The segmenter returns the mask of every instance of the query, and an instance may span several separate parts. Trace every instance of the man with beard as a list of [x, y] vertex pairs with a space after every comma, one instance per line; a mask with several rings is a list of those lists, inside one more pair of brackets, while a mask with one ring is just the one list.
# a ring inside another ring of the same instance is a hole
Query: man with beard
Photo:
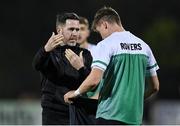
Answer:
[[[76, 89], [86, 77], [90, 71], [90, 67], [92, 60], [91, 53], [87, 50], [79, 47], [76, 45], [79, 35], [79, 17], [74, 13], [65, 13], [57, 15], [56, 26], [57, 34], [52, 33], [52, 35], [48, 41], [37, 53], [34, 58], [33, 65], [36, 70], [40, 71], [41, 77], [42, 95], [41, 99], [42, 113], [42, 125], [63, 124], [69, 124], [69, 106], [64, 102], [63, 98], [64, 94], [71, 90]], [[72, 66], [66, 57], [69, 54], [65, 54], [65, 50], [72, 50], [75, 54], [79, 55], [84, 62], [79, 62], [77, 70]]]

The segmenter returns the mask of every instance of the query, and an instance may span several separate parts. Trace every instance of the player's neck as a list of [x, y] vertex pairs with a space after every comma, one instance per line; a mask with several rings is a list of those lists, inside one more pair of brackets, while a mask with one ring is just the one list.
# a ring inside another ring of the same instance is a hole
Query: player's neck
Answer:
[[117, 25], [114, 25], [111, 29], [112, 34], [114, 32], [121, 32], [125, 31], [125, 30], [121, 24], [121, 26]]
[[110, 36], [112, 33], [117, 32], [122, 32], [126, 30], [123, 28], [123, 27], [116, 24], [113, 24], [113, 26], [112, 24], [110, 28], [109, 26], [109, 32], [108, 36]]

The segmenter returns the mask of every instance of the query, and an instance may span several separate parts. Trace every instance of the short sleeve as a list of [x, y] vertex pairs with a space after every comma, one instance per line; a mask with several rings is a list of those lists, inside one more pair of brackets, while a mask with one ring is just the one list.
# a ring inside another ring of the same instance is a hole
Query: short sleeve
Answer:
[[110, 61], [112, 55], [112, 51], [111, 46], [108, 46], [107, 43], [103, 42], [104, 43], [99, 43], [93, 50], [92, 57], [93, 55], [93, 61], [91, 66], [93, 67], [91, 68], [97, 68], [102, 70], [105, 71]]
[[146, 76], [152, 76], [156, 75], [156, 71], [160, 68], [159, 67], [153, 54], [150, 48], [149, 47], [148, 56], [148, 61], [146, 71]]

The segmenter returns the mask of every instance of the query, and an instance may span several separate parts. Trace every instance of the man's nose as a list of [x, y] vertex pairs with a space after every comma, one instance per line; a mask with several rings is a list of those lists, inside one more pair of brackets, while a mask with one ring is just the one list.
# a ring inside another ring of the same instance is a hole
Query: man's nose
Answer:
[[79, 33], [80, 32], [74, 29], [72, 32], [72, 35], [78, 35]]

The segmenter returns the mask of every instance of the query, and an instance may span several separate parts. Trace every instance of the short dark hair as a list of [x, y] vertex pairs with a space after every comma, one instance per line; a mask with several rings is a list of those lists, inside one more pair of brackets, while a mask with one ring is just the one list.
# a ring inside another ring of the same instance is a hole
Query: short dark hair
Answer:
[[106, 21], [110, 23], [117, 23], [119, 26], [121, 23], [120, 16], [119, 15], [113, 8], [109, 7], [104, 7], [100, 9], [96, 12], [96, 13], [94, 17], [94, 19], [92, 25], [92, 30], [96, 31], [96, 27], [99, 23], [101, 19], [102, 20]]
[[67, 19], [69, 19], [78, 20], [79, 22], [79, 16], [75, 13], [60, 13], [62, 14], [57, 14], [56, 17], [56, 27], [59, 25], [64, 25], [65, 24]]
[[84, 24], [85, 25], [89, 28], [89, 23], [87, 19], [87, 18], [80, 16], [79, 19], [80, 24]]

